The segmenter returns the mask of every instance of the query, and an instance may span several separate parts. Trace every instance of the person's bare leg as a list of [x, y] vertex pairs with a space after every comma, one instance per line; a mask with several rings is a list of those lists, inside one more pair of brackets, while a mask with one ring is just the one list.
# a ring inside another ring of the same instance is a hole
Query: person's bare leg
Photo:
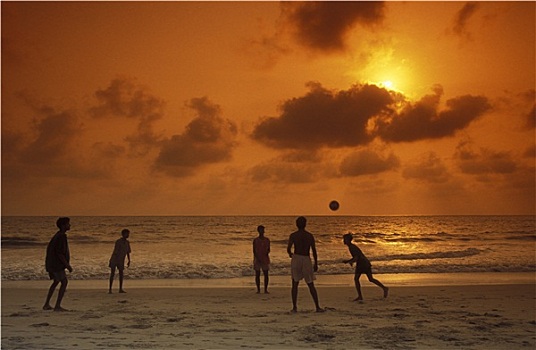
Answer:
[[256, 275], [255, 276], [255, 281], [257, 289], [257, 294], [261, 293], [260, 292], [260, 270], [255, 270]]
[[49, 289], [46, 300], [43, 307], [43, 310], [51, 310], [52, 308], [51, 304], [50, 306], [50, 301], [56, 288], [59, 283], [59, 281], [54, 280]]
[[112, 294], [112, 288], [115, 275], [115, 267], [113, 268], [111, 268], [110, 276], [109, 281], [109, 294]]
[[361, 290], [361, 286], [359, 281], [361, 274], [356, 274], [354, 278], [355, 284], [356, 289], [358, 296], [354, 301], [362, 301], [363, 299], [362, 293]]
[[58, 290], [58, 295], [55, 307], [54, 306], [54, 311], [68, 311], [60, 306], [63, 298], [65, 294], [68, 283], [68, 282], [67, 278], [64, 278], [61, 282], [59, 292]]
[[384, 293], [384, 298], [387, 298], [388, 294], [388, 292], [389, 288], [384, 286], [381, 282], [374, 278], [373, 277], [372, 273], [368, 274], [367, 273], [368, 280], [383, 289]]
[[123, 289], [124, 272], [123, 270], [119, 269], [119, 285], [120, 283], [119, 293], [126, 293]]
[[307, 284], [309, 288], [310, 293], [312, 297], [316, 307], [316, 311], [319, 312], [323, 312], [324, 310], [319, 305], [319, 303], [317, 291], [314, 285], [314, 282], [312, 282]]
[[293, 307], [292, 312], [297, 312], [297, 303], [298, 289], [299, 281], [297, 282], [293, 280], [292, 281], [292, 299]]
[[[263, 270], [264, 278], [264, 292], [265, 294], [269, 294], [268, 290], [269, 276], [269, 271], [267, 270]], [[258, 290], [260, 290], [260, 287], [258, 287]], [[260, 282], [259, 283], [260, 285]]]

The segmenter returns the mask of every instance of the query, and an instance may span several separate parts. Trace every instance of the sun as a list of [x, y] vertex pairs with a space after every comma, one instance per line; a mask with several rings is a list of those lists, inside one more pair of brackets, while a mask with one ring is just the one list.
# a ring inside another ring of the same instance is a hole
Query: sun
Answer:
[[369, 81], [366, 83], [372, 84], [384, 89], [397, 92], [402, 92], [397, 86], [397, 85], [394, 81], [389, 79], [384, 79], [386, 80]]
[[388, 80], [384, 81], [383, 81], [379, 83], [379, 85], [388, 89], [393, 89], [394, 87], [394, 85], [392, 81]]

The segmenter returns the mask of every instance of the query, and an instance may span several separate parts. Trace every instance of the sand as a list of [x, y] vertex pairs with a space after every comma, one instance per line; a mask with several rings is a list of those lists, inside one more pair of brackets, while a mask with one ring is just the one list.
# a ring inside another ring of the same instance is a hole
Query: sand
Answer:
[[[253, 286], [222, 287], [185, 287], [169, 286], [148, 288], [147, 282], [124, 281], [127, 294], [108, 294], [105, 288], [86, 288], [88, 283], [80, 284], [72, 280], [62, 306], [71, 310], [65, 313], [41, 310], [49, 282], [2, 284], [2, 349], [298, 349], [500, 349], [536, 349], [536, 291], [534, 283], [525, 284], [426, 286], [391, 286], [389, 298], [383, 299], [381, 289], [372, 285], [366, 279], [362, 282], [365, 299], [363, 303], [353, 302], [356, 293], [351, 284], [325, 286], [317, 282], [321, 306], [326, 308], [325, 313], [316, 313], [306, 284], [300, 285], [298, 303], [299, 313], [291, 313], [290, 287], [277, 282], [268, 294], [257, 294]], [[106, 281], [99, 281], [99, 285], [105, 286]]]

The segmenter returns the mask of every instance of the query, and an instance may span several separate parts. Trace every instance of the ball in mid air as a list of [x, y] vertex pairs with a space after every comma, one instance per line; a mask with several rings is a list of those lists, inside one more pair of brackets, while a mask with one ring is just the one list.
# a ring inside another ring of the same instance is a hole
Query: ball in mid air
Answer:
[[338, 210], [340, 205], [339, 205], [338, 201], [334, 200], [329, 203], [329, 208], [333, 211], [334, 211]]

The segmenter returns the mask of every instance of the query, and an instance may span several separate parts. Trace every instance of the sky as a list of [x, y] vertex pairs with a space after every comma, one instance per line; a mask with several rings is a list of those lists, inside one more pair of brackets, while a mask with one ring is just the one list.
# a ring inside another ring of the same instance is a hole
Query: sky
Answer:
[[[501, 215], [535, 214], [535, 126], [535, 2], [135, 2], [1, 2], [1, 77], [2, 81], [1, 142], [1, 215]], [[327, 205], [337, 199], [341, 208], [333, 213]]]

